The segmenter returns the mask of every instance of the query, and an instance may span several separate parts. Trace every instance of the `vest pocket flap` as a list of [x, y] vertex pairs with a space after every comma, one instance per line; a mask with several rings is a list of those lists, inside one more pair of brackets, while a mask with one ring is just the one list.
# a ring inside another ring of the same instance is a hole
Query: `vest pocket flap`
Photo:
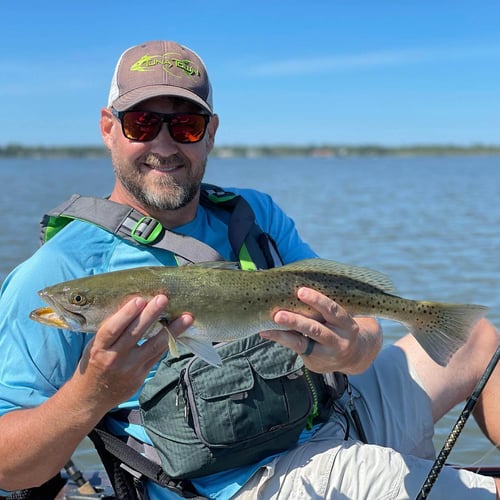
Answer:
[[228, 358], [223, 361], [222, 367], [215, 367], [207, 366], [194, 370], [189, 370], [189, 379], [192, 390], [195, 395], [206, 400], [214, 400], [226, 397], [231, 397], [251, 390], [254, 386], [254, 375], [247, 359], [236, 357], [234, 358]]
[[254, 350], [248, 357], [249, 362], [256, 373], [262, 378], [266, 380], [271, 380], [286, 376], [291, 376], [302, 369], [303, 363], [299, 355], [293, 355], [291, 350], [271, 341], [268, 345], [263, 345], [261, 349]]

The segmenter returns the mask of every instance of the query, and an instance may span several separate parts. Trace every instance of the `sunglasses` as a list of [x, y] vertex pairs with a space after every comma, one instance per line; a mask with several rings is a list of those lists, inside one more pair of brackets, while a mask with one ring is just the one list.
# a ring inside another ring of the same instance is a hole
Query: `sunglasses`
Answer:
[[209, 120], [211, 116], [207, 114], [197, 113], [174, 113], [168, 114], [146, 111], [134, 110], [118, 111], [112, 108], [112, 114], [120, 120], [122, 127], [122, 132], [127, 139], [138, 142], [146, 142], [151, 141], [156, 138], [160, 131], [163, 123], [166, 123], [170, 134], [173, 140], [179, 143], [188, 144], [199, 142], [204, 137]]

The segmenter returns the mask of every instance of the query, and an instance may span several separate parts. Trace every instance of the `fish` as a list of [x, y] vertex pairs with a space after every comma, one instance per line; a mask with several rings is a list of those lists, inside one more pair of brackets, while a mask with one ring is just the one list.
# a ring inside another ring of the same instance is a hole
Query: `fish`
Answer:
[[[465, 343], [474, 324], [487, 313], [488, 307], [475, 304], [459, 304], [408, 299], [395, 294], [395, 287], [389, 277], [377, 271], [321, 258], [312, 258], [265, 270], [241, 270], [238, 263], [221, 261], [192, 264], [180, 267], [150, 266], [114, 271], [75, 279], [47, 287], [37, 293], [47, 306], [33, 310], [30, 314], [31, 319], [45, 325], [78, 332], [95, 333], [105, 319], [114, 313], [133, 297], [141, 296], [148, 300], [161, 293], [168, 296], [168, 303], [159, 321], [150, 327], [144, 335], [145, 340], [165, 330], [169, 336], [169, 346], [172, 356], [178, 355], [177, 342], [210, 364], [220, 367], [221, 361], [213, 344], [244, 338], [262, 331], [282, 328], [273, 321], [274, 314], [280, 310], [298, 312], [314, 319], [319, 314], [296, 297], [299, 287], [307, 287], [317, 290], [336, 302], [353, 316], [366, 316], [395, 321], [405, 326], [434, 361], [445, 367], [454, 353]], [[167, 326], [184, 312], [194, 316], [194, 325], [174, 340]]]

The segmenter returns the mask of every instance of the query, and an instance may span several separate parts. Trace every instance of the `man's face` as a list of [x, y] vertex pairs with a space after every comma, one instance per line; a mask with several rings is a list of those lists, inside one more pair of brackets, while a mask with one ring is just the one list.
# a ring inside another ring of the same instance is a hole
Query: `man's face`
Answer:
[[[109, 134], [103, 139], [110, 150], [114, 169], [118, 182], [121, 183], [126, 192], [149, 211], [174, 210], [184, 207], [196, 197], [204, 175], [208, 155], [213, 147], [214, 138], [218, 123], [216, 115], [211, 118], [203, 138], [198, 142], [185, 144], [177, 142], [173, 139], [166, 124], [162, 124], [160, 131], [154, 139], [148, 142], [139, 142], [128, 139], [123, 134], [120, 120], [112, 115], [107, 118], [112, 120]], [[204, 112], [196, 105], [186, 100], [162, 97], [145, 100], [132, 109], [166, 114], [177, 113], [197, 113]]]

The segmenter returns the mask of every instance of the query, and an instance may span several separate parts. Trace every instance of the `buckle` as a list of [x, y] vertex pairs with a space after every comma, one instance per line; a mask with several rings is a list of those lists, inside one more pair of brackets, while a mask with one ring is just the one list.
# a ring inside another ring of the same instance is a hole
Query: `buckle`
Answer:
[[131, 237], [139, 243], [148, 245], [153, 243], [157, 239], [161, 232], [162, 232], [163, 228], [160, 222], [152, 217], [144, 216], [136, 222], [130, 233]]

